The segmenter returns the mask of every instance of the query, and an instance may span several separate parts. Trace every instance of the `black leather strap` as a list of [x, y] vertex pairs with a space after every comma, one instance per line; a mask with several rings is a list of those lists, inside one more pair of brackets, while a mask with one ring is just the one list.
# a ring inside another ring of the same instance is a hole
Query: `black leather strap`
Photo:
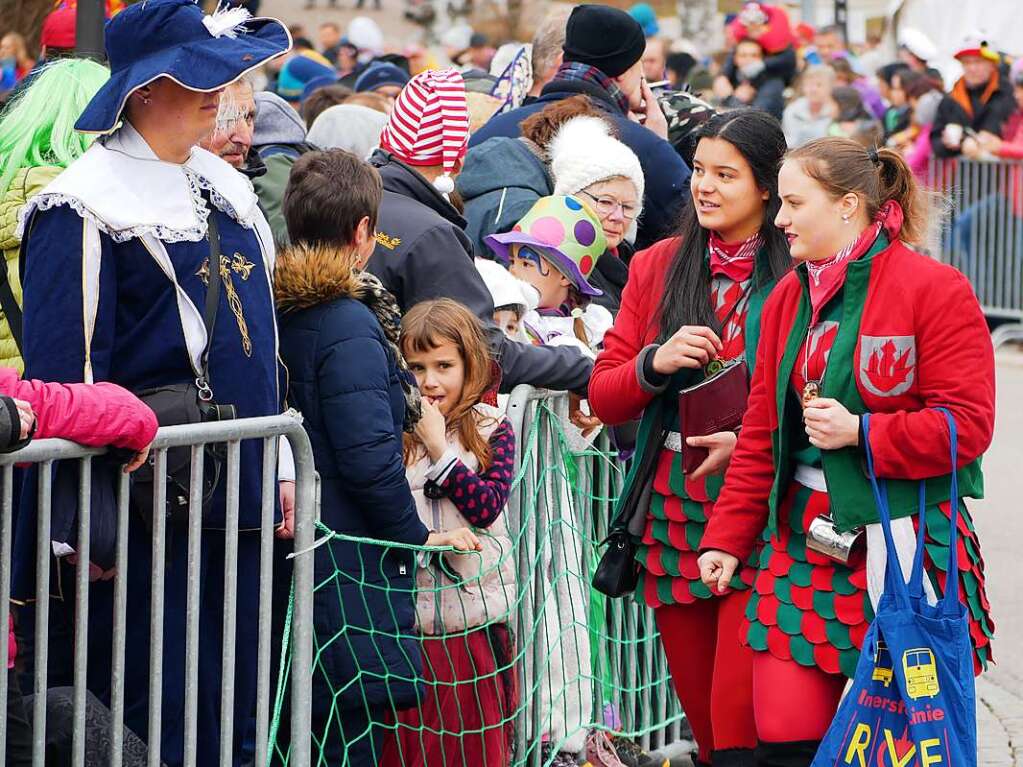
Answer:
[[652, 482], [658, 459], [667, 436], [665, 405], [664, 398], [659, 397], [654, 399], [648, 407], [656, 407], [655, 415], [634, 476], [627, 495], [621, 498], [609, 527], [609, 533], [620, 531], [629, 531], [637, 517], [641, 515], [645, 519], [648, 505], [643, 502], [644, 496], [648, 494], [647, 485]]
[[[0, 308], [7, 320], [11, 335], [20, 353], [23, 351], [23, 312], [14, 295], [10, 280], [6, 259], [0, 258], [2, 265], [2, 271], [0, 271]], [[24, 250], [34, 227], [37, 210], [33, 210], [26, 225], [19, 249], [19, 261], [24, 262]]]
[[209, 389], [209, 354], [213, 341], [213, 335], [220, 298], [221, 274], [220, 265], [221, 250], [219, 232], [215, 216], [215, 208], [208, 196], [206, 196], [208, 211], [207, 224], [210, 249], [208, 268], [207, 291], [204, 312], [204, 322], [206, 333], [206, 343], [200, 358], [200, 379]]
[[22, 346], [22, 311], [18, 304], [10, 283], [6, 259], [0, 258], [1, 265], [0, 270], [0, 308], [7, 320], [11, 335], [20, 353]]

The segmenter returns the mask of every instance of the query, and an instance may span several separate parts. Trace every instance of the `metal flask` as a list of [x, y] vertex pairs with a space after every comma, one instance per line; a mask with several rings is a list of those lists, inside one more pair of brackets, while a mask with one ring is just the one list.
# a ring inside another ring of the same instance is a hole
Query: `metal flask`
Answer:
[[808, 549], [823, 555], [848, 566], [853, 566], [862, 560], [865, 550], [865, 542], [864, 529], [860, 527], [844, 532], [838, 530], [831, 516], [827, 515], [819, 515], [811, 521], [806, 534], [806, 545]]

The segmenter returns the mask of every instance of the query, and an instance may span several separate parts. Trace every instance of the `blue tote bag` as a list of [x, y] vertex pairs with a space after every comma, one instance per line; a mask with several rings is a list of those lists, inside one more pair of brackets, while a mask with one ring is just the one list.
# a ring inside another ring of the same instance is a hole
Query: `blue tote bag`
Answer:
[[925, 500], [921, 482], [919, 536], [909, 582], [904, 582], [892, 534], [886, 484], [877, 479], [869, 446], [869, 415], [863, 419], [867, 464], [888, 551], [884, 587], [873, 622], [868, 629], [851, 688], [840, 706], [811, 767], [974, 767], [977, 763], [974, 671], [966, 608], [959, 600], [959, 581], [957, 568], [958, 490], [956, 474], [957, 432], [953, 416], [942, 408], [950, 433], [952, 470], [948, 576], [945, 595], [934, 606], [928, 604], [923, 587], [924, 516]]

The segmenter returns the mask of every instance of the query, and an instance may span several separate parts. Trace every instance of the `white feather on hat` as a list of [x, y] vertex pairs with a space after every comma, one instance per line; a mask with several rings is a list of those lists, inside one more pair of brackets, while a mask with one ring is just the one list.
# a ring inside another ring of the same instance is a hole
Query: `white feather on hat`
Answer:
[[[645, 187], [644, 174], [638, 158], [630, 148], [611, 135], [611, 126], [600, 117], [580, 116], [571, 119], [561, 126], [551, 143], [548, 150], [552, 174], [555, 181], [554, 195], [575, 195], [593, 184], [613, 178], [623, 177], [629, 179], [635, 185], [641, 213]], [[637, 223], [632, 221], [625, 238], [635, 241]]]
[[213, 14], [206, 15], [203, 19], [203, 24], [214, 38], [224, 36], [235, 39], [242, 25], [252, 17], [250, 12], [242, 7], [229, 7], [218, 4]]

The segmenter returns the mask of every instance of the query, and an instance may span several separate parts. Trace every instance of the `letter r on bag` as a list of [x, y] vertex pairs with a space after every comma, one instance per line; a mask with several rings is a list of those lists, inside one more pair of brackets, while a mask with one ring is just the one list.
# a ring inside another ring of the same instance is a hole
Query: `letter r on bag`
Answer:
[[844, 760], [846, 764], [852, 764], [854, 756], [858, 757], [858, 761], [859, 767], [867, 767], [867, 762], [866, 751], [870, 744], [872, 735], [870, 726], [864, 723], [859, 723], [856, 728], [850, 741]]

